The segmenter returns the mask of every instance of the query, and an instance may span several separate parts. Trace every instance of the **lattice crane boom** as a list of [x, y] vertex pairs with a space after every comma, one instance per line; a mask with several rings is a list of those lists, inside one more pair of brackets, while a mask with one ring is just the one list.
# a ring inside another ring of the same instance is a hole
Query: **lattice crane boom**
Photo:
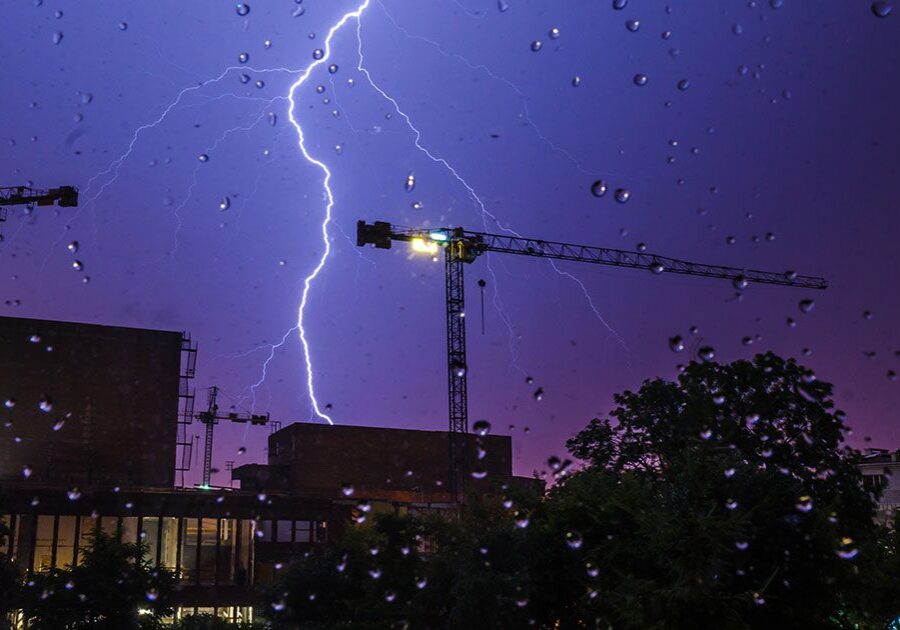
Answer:
[[26, 205], [49, 206], [55, 203], [62, 207], [74, 207], [78, 205], [78, 192], [76, 188], [71, 186], [66, 186], [44, 190], [33, 189], [26, 186], [18, 186], [16, 187], [0, 187], [0, 222], [6, 221], [6, 207], [16, 205]]
[[62, 207], [74, 207], [78, 205], [78, 192], [76, 188], [71, 186], [66, 186], [44, 190], [33, 189], [26, 186], [18, 186], [16, 187], [0, 187], [0, 206], [35, 204], [39, 206], [48, 206], [56, 203]]
[[752, 283], [820, 290], [827, 289], [827, 281], [822, 277], [799, 275], [792, 271], [775, 272], [691, 262], [655, 254], [471, 231], [460, 228], [412, 228], [393, 226], [389, 223], [378, 221], [368, 225], [365, 221], [357, 221], [357, 246], [370, 244], [381, 249], [390, 249], [393, 241], [409, 241], [415, 250], [436, 255], [444, 249], [446, 296], [450, 453], [450, 479], [454, 493], [459, 499], [466, 479], [465, 436], [468, 430], [466, 339], [463, 264], [472, 263], [482, 254], [492, 252], [644, 270], [659, 274], [669, 273], [730, 280], [735, 287], [742, 290]]

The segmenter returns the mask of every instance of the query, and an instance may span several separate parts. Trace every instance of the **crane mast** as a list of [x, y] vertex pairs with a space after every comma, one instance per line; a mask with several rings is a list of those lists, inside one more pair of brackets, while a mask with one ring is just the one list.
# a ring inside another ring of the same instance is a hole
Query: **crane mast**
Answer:
[[214, 426], [220, 421], [226, 421], [242, 423], [249, 423], [253, 425], [263, 425], [268, 424], [270, 419], [269, 414], [240, 414], [232, 411], [226, 414], [220, 414], [217, 402], [219, 387], [213, 386], [208, 389], [208, 401], [207, 410], [197, 414], [198, 421], [205, 425], [204, 455], [201, 487], [205, 489], [210, 488], [212, 468], [212, 459], [214, 432]]
[[659, 275], [668, 273], [730, 280], [735, 288], [743, 289], [752, 283], [821, 290], [829, 286], [824, 278], [797, 274], [791, 271], [778, 272], [696, 263], [655, 254], [472, 231], [460, 227], [431, 229], [399, 227], [380, 221], [369, 224], [360, 219], [357, 223], [357, 245], [361, 247], [370, 244], [379, 249], [390, 249], [393, 241], [410, 242], [414, 250], [437, 255], [443, 248], [445, 263], [450, 462], [451, 493], [461, 501], [467, 477], [466, 436], [468, 428], [467, 372], [464, 285], [464, 264], [470, 264], [483, 254], [491, 252], [645, 270]]

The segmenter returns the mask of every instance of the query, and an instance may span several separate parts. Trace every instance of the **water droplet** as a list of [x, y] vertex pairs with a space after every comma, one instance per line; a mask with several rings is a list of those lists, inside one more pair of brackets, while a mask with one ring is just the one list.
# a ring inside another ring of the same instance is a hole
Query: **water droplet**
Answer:
[[338, 71], [339, 67], [337, 64], [333, 64], [329, 65], [328, 70], [330, 74], [334, 74]]
[[293, 11], [292, 12], [292, 17], [299, 17], [305, 14], [305, 9], [306, 8], [301, 5], [296, 7], [295, 7]]
[[235, 8], [237, 15], [241, 16], [245, 16], [249, 14], [250, 10], [249, 4], [243, 3], [238, 3]]
[[475, 479], [482, 479], [486, 478], [488, 472], [482, 469], [476, 469], [471, 472], [471, 476]]
[[396, 597], [396, 593], [392, 591], [387, 591], [384, 598], [385, 600], [386, 601], [390, 603], [395, 601]]
[[582, 547], [583, 541], [581, 534], [575, 531], [569, 531], [565, 533], [565, 538], [567, 546], [572, 549], [578, 549]]
[[599, 574], [599, 568], [591, 562], [587, 562], [585, 565], [587, 577], [596, 578]]
[[16, 404], [16, 400], [13, 398], [8, 398], [4, 401], [4, 405], [7, 409], [11, 409], [14, 408]]
[[578, 87], [581, 85], [582, 81], [582, 77], [577, 75], [573, 77], [572, 82], [573, 87]]
[[53, 408], [53, 404], [49, 397], [45, 396], [41, 398], [39, 404], [39, 408], [42, 412], [49, 413]]
[[735, 543], [735, 547], [740, 551], [744, 551], [749, 548], [749, 542], [739, 541]]
[[315, 49], [312, 54], [314, 60], [321, 60], [324, 56], [324, 51], [321, 49]]
[[491, 425], [488, 421], [484, 420], [477, 420], [473, 425], [473, 430], [477, 435], [482, 436], [487, 435], [490, 431]]
[[783, 0], [769, 0], [769, 4], [771, 8], [775, 10], [780, 9], [783, 5]]
[[380, 568], [376, 567], [371, 569], [368, 572], [370, 576], [374, 579], [378, 579], [382, 576], [382, 572]]
[[541, 41], [539, 40], [534, 40], [531, 44], [530, 48], [534, 52], [540, 51], [542, 49], [543, 45]]
[[683, 339], [680, 335], [677, 335], [669, 338], [668, 343], [670, 350], [674, 352], [681, 352], [685, 350], [685, 345]]
[[29, 465], [25, 465], [22, 470], [22, 475], [23, 473], [24, 478], [28, 479], [32, 474], [32, 469]]
[[412, 192], [415, 188], [416, 181], [414, 172], [410, 172], [407, 176], [405, 183], [405, 188], [406, 192]]
[[527, 514], [517, 511], [514, 516], [515, 526], [521, 529], [527, 528], [530, 522]]
[[733, 510], [737, 508], [738, 506], [738, 502], [732, 499], [730, 499], [726, 501], [725, 506], [728, 510]]
[[158, 591], [155, 589], [150, 589], [145, 594], [148, 601], [153, 601], [157, 600], [158, 596]]
[[736, 472], [734, 468], [726, 468], [723, 474], [726, 478], [730, 478], [734, 476], [735, 472]]
[[690, 81], [687, 79], [680, 79], [677, 84], [677, 88], [681, 91], [686, 91], [690, 86]]
[[877, 0], [871, 4], [871, 10], [876, 17], [882, 18], [886, 18], [892, 13], [893, 7], [891, 2], [887, 0]]
[[204, 163], [209, 161], [209, 156], [206, 154], [201, 154], [197, 156], [199, 161]]
[[715, 350], [710, 346], [703, 346], [698, 349], [698, 356], [704, 361], [712, 361], [715, 357]]
[[661, 274], [665, 272], [665, 266], [660, 262], [657, 261], [650, 264], [649, 268], [652, 273], [656, 275]]
[[640, 26], [640, 21], [636, 19], [630, 19], [625, 22], [625, 25], [628, 31], [635, 32], [639, 30]]
[[118, 24], [118, 27], [120, 31], [126, 31], [128, 28], [128, 23], [123, 21]]
[[558, 39], [560, 35], [560, 30], [556, 27], [552, 27], [554, 28], [551, 28], [548, 34], [551, 39]]
[[801, 512], [806, 513], [812, 510], [813, 504], [811, 496], [801, 496], [795, 506], [797, 510]]
[[344, 496], [349, 497], [353, 495], [355, 490], [351, 484], [346, 483], [342, 485], [341, 491]]
[[803, 299], [798, 304], [799, 309], [804, 313], [809, 313], [814, 309], [815, 303], [812, 299]]
[[67, 250], [71, 253], [77, 253], [79, 249], [79, 242], [76, 240], [72, 240], [67, 246]]
[[230, 197], [226, 196], [220, 201], [218, 208], [219, 207], [219, 211], [224, 211], [229, 209], [231, 205]]
[[52, 40], [53, 44], [57, 45], [60, 44], [63, 38], [63, 33], [60, 31], [55, 31], [52, 36]]
[[540, 387], [535, 390], [533, 396], [536, 401], [540, 401], [542, 400], [544, 396], [544, 392], [543, 388]]
[[39, 343], [41, 340], [41, 336], [37, 334], [32, 334], [29, 338], [29, 342], [32, 343]]
[[639, 73], [634, 75], [633, 79], [633, 83], [637, 86], [643, 86], [647, 84], [648, 78], [645, 74]]
[[607, 183], [602, 180], [596, 180], [591, 186], [591, 191], [592, 195], [599, 198], [604, 196], [608, 190]]
[[67, 498], [71, 501], [78, 500], [81, 496], [80, 490], [76, 486], [67, 491]]
[[737, 23], [733, 24], [732, 29], [733, 34], [739, 36], [743, 34], [743, 28], [741, 24]]
[[277, 114], [274, 112], [269, 112], [267, 115], [268, 123], [269, 121], [270, 126], [276, 126], [277, 122]]
[[246, 453], [246, 448], [242, 446], [238, 448], [238, 454], [242, 454], [241, 455]]
[[732, 283], [734, 288], [738, 290], [743, 290], [747, 288], [749, 283], [747, 279], [742, 275], [738, 275], [733, 279]]
[[617, 188], [614, 194], [614, 197], [617, 202], [623, 204], [629, 201], [630, 197], [630, 190], [623, 188]]
[[249, 53], [245, 52], [241, 52], [238, 56], [238, 61], [243, 64], [243, 63], [247, 63], [249, 59]]
[[625, 8], [627, 4], [628, 0], [612, 0], [612, 5], [613, 9], [617, 10], [621, 10]]
[[279, 601], [272, 602], [272, 604], [271, 605], [274, 611], [279, 612], [284, 611], [286, 607], [286, 605], [283, 601], [279, 600]]
[[268, 50], [269, 49], [272, 47], [272, 43], [271, 40], [264, 40], [263, 45], [264, 49]]
[[261, 89], [265, 86], [265, 82], [262, 80], [259, 80], [255, 81], [255, 86], [257, 89]]
[[425, 588], [427, 585], [427, 578], [421, 577], [422, 578], [417, 578], [415, 581], [416, 588], [420, 590]]

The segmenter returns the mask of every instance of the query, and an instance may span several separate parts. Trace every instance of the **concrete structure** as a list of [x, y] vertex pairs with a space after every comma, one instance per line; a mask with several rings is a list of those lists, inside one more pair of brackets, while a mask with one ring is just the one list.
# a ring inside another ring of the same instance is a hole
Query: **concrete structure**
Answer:
[[[269, 466], [247, 465], [234, 469], [233, 478], [241, 480], [241, 488], [259, 490], [288, 488], [305, 496], [339, 499], [346, 498], [346, 492], [352, 488], [354, 497], [375, 501], [436, 507], [453, 503], [449, 481], [449, 432], [427, 431], [373, 427], [294, 423], [270, 435], [268, 442]], [[504, 483], [531, 483], [535, 480], [512, 477], [511, 437], [495, 435], [478, 436], [469, 434], [465, 437], [467, 442], [468, 470], [475, 474], [468, 478], [468, 488], [480, 494], [499, 492]]]
[[[171, 487], [174, 481], [176, 423], [182, 333], [18, 318], [0, 317], [0, 400], [5, 403], [0, 412], [0, 479], [21, 479], [26, 473], [36, 482], [59, 482], [69, 484], [108, 484]], [[154, 448], [140, 447], [152, 439]]]
[[868, 448], [864, 451], [859, 467], [863, 475], [864, 486], [871, 489], [881, 488], [881, 495], [879, 502], [879, 516], [884, 517], [900, 508], [900, 450], [889, 451], [888, 449]]
[[0, 517], [11, 529], [10, 539], [0, 553], [8, 554], [23, 574], [77, 563], [93, 531], [100, 531], [131, 543], [140, 539], [147, 545], [146, 558], [153, 564], [176, 571], [179, 580], [174, 598], [177, 616], [205, 612], [236, 621], [252, 621], [257, 600], [256, 587], [268, 585], [273, 581], [276, 563], [288, 563], [292, 557], [339, 535], [343, 526], [350, 523], [350, 508], [326, 500], [308, 499], [285, 493], [268, 494], [262, 497], [255, 493], [219, 490], [89, 487], [74, 494], [58, 486], [17, 481], [0, 483]]
[[[129, 542], [144, 540], [149, 562], [175, 570], [179, 580], [174, 602], [178, 615], [206, 612], [234, 620], [252, 620], [258, 588], [273, 582], [276, 564], [286, 564], [296, 554], [335, 539], [365, 513], [458, 509], [449, 490], [449, 434], [445, 432], [304, 424], [291, 424], [269, 436], [269, 462], [234, 468], [234, 475], [243, 488], [175, 489], [175, 470], [188, 467], [176, 454], [176, 445], [191, 442], [185, 428], [194, 416], [189, 380], [193, 375], [193, 357], [182, 363], [183, 352], [195, 352], [181, 333], [17, 318], [0, 317], [0, 405], [0, 420], [0, 517], [13, 532], [2, 553], [8, 554], [24, 573], [77, 563], [91, 532], [101, 531]], [[507, 484], [520, 483], [544, 487], [541, 481], [512, 477], [510, 437], [466, 435], [470, 492], [499, 495]]]

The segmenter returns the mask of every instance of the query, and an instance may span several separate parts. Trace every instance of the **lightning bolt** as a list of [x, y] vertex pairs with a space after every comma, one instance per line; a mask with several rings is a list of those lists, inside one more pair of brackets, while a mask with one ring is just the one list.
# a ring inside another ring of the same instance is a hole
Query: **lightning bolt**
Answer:
[[332, 174], [325, 163], [313, 157], [306, 147], [304, 131], [294, 114], [296, 106], [295, 93], [307, 80], [317, 67], [328, 62], [331, 55], [331, 42], [335, 34], [350, 20], [355, 18], [361, 24], [361, 15], [370, 4], [370, 0], [364, 0], [356, 9], [345, 14], [330, 28], [325, 39], [323, 54], [313, 61], [300, 75], [290, 87], [288, 95], [289, 105], [289, 120], [296, 130], [300, 151], [308, 162], [320, 169], [323, 174], [323, 186], [326, 198], [325, 214], [321, 227], [322, 240], [324, 249], [316, 266], [304, 280], [304, 286], [298, 311], [297, 328], [303, 350], [307, 376], [307, 387], [310, 400], [315, 415], [333, 425], [331, 417], [322, 411], [315, 394], [312, 360], [304, 322], [305, 312], [312, 284], [324, 267], [331, 250], [328, 227], [331, 222], [334, 197], [330, 184]]
[[503, 84], [512, 90], [522, 105], [522, 114], [527, 125], [533, 130], [537, 137], [553, 151], [562, 155], [579, 171], [587, 175], [595, 174], [615, 176], [619, 174], [614, 173], [595, 171], [590, 171], [582, 166], [581, 162], [569, 151], [559, 146], [546, 136], [534, 121], [531, 115], [528, 96], [513, 82], [505, 77], [497, 74], [484, 64], [475, 64], [461, 54], [448, 51], [438, 42], [423, 36], [414, 34], [400, 24], [383, 3], [379, 0], [379, 5], [391, 24], [408, 39], [425, 43], [437, 50], [444, 57], [457, 60], [471, 70], [483, 73], [492, 80]]
[[[397, 100], [376, 84], [365, 64], [360, 20], [357, 28], [358, 50], [358, 59], [357, 70], [364, 74], [371, 87], [392, 105], [395, 110], [404, 120], [414, 135], [414, 146], [432, 161], [443, 166], [459, 184], [463, 186], [481, 214], [484, 227], [488, 231], [488, 218], [501, 230], [521, 239], [521, 235], [510, 227], [501, 223], [497, 216], [490, 212], [481, 198], [473, 188], [446, 159], [437, 155], [422, 144], [422, 133], [413, 123], [409, 115], [402, 110]], [[584, 294], [590, 307], [598, 320], [623, 348], [628, 356], [630, 365], [630, 349], [621, 337], [608, 323], [596, 307], [583, 282], [575, 276], [560, 269], [554, 261], [548, 261], [555, 272], [575, 282]], [[515, 350], [514, 333], [509, 319], [503, 312], [497, 288], [496, 276], [488, 258], [487, 265], [493, 280], [493, 301], [509, 334], [509, 342], [514, 364], [518, 370], [523, 371], [517, 362], [517, 354]], [[541, 137], [546, 140], [536, 127], [534, 127]]]

